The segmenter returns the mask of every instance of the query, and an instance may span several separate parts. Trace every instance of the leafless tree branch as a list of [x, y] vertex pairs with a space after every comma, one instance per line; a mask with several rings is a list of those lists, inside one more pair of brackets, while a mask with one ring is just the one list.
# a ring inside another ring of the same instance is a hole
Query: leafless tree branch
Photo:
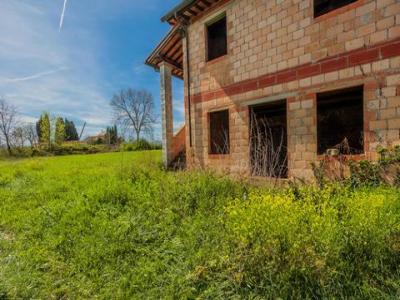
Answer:
[[136, 135], [136, 139], [139, 140], [142, 133], [150, 133], [153, 131], [153, 127], [156, 122], [156, 118], [154, 114], [154, 102], [152, 94], [145, 90], [140, 90], [129, 89], [125, 90], [121, 90], [118, 94], [114, 95], [110, 104], [114, 111], [114, 119], [121, 127], [132, 128]]
[[5, 141], [8, 153], [11, 155], [12, 153], [12, 134], [14, 130], [17, 125], [17, 111], [16, 107], [7, 103], [4, 99], [0, 99], [0, 134]]

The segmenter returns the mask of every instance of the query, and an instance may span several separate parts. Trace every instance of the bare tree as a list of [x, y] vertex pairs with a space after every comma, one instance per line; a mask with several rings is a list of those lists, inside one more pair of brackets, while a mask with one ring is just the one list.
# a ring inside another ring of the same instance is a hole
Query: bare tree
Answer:
[[8, 104], [4, 99], [0, 99], [0, 133], [2, 136], [6, 144], [7, 150], [10, 155], [12, 154], [12, 146], [11, 144], [12, 134], [17, 124], [17, 111], [15, 107], [15, 106]]
[[15, 147], [20, 148], [24, 148], [27, 142], [31, 146], [29, 147], [33, 148], [36, 146], [38, 139], [35, 125], [30, 123], [24, 123], [19, 126], [14, 126], [14, 128], [11, 134], [11, 138], [12, 140], [11, 144]]
[[130, 88], [126, 90], [121, 90], [119, 94], [114, 95], [110, 103], [115, 113], [115, 121], [125, 127], [133, 129], [136, 135], [136, 139], [139, 140], [142, 133], [151, 133], [156, 120], [154, 113], [154, 102], [152, 94], [145, 90], [135, 90]]
[[23, 126], [25, 140], [28, 141], [31, 147], [32, 148], [33, 148], [38, 144], [38, 140], [37, 131], [35, 125], [36, 124], [28, 123]]
[[18, 126], [14, 128], [11, 135], [12, 139], [12, 143], [14, 147], [19, 148], [24, 148], [25, 144], [25, 136], [24, 127], [20, 126]]

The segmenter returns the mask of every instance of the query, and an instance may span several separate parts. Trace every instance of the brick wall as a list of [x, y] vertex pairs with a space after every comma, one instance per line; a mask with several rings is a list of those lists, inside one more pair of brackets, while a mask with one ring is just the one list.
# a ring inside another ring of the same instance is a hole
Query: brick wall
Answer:
[[[248, 105], [260, 98], [268, 100], [281, 98], [287, 100], [288, 128], [289, 176], [311, 177], [310, 163], [317, 159], [316, 114], [316, 93], [341, 88], [364, 85], [365, 155], [369, 158], [375, 157], [375, 147], [379, 144], [391, 144], [399, 141], [400, 119], [400, 2], [396, 0], [361, 0], [314, 19], [312, 0], [231, 0], [193, 22], [189, 29], [190, 47], [190, 82], [191, 90], [193, 147], [187, 151], [195, 166], [225, 169], [235, 172], [249, 173], [249, 120]], [[212, 110], [230, 108], [231, 155], [217, 156], [208, 155], [208, 113]], [[205, 23], [222, 12], [226, 12], [228, 28], [228, 55], [211, 62], [206, 62]]]
[[172, 154], [171, 155], [172, 159], [175, 159], [180, 153], [185, 151], [186, 147], [186, 126], [184, 125], [179, 129], [173, 137], [172, 144], [172, 151], [171, 149]]

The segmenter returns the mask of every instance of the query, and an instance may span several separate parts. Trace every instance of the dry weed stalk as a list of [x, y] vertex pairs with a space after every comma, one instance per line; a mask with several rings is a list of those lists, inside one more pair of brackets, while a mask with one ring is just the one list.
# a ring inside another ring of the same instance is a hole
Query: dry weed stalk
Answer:
[[284, 128], [272, 128], [267, 118], [257, 120], [256, 116], [253, 112], [251, 119], [251, 126], [250, 130], [251, 134], [250, 140], [251, 150], [251, 176], [259, 176], [271, 178], [285, 178], [287, 175], [287, 147], [285, 142], [286, 136]]

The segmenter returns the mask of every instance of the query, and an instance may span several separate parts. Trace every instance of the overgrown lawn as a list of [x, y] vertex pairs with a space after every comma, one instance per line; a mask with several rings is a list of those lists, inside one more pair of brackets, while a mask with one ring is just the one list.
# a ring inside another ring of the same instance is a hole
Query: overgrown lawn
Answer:
[[399, 190], [385, 187], [354, 190], [343, 186], [328, 186], [321, 190], [309, 187], [294, 187], [275, 191], [256, 188], [205, 172], [164, 172], [160, 166], [158, 151], [145, 152], [102, 154], [87, 156], [69, 156], [0, 162], [0, 299], [27, 298], [63, 298], [143, 299], [200, 298], [216, 299], [237, 298], [259, 299], [270, 298], [398, 298], [400, 294], [400, 202]]

